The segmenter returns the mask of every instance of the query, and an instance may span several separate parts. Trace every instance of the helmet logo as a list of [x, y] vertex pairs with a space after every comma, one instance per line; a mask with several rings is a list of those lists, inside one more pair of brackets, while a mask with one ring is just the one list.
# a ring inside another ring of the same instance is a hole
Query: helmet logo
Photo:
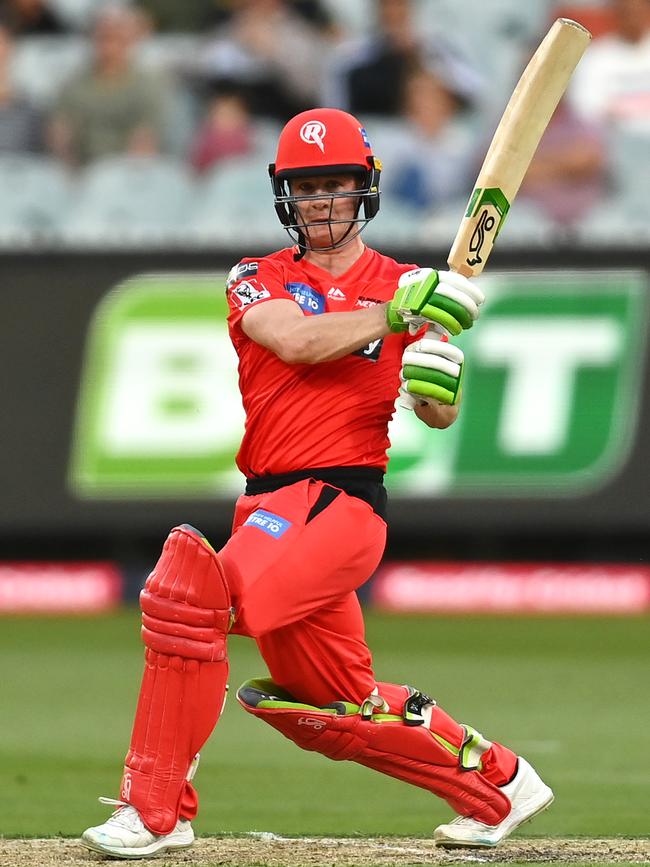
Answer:
[[326, 134], [326, 127], [321, 121], [309, 121], [302, 125], [300, 132], [300, 136], [303, 141], [308, 144], [316, 144], [320, 150], [324, 153], [324, 145], [323, 140]]

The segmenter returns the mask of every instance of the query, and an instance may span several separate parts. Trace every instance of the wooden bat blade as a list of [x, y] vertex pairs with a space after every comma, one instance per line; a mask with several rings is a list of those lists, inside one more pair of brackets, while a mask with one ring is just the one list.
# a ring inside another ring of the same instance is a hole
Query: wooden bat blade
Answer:
[[495, 133], [478, 176], [465, 214], [453, 243], [448, 259], [449, 268], [468, 277], [476, 276], [482, 271], [543, 134], [569, 82], [571, 76], [591, 39], [591, 34], [582, 25], [568, 19], [558, 19], [554, 23], [528, 64], [514, 90]]

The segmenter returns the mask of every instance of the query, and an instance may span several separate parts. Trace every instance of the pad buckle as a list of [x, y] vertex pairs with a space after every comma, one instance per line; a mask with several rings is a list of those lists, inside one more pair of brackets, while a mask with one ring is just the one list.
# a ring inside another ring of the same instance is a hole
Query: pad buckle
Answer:
[[365, 721], [369, 721], [376, 710], [386, 713], [389, 710], [387, 702], [380, 696], [376, 693], [372, 693], [360, 706], [360, 711], [361, 718]]
[[462, 771], [480, 771], [482, 768], [482, 757], [484, 753], [492, 747], [492, 742], [488, 741], [481, 733], [469, 726], [463, 724], [464, 736], [459, 753], [459, 766]]
[[190, 764], [186, 777], [186, 781], [191, 781], [194, 777], [198, 768], [199, 763], [201, 754], [197, 753]]
[[404, 703], [402, 715], [406, 726], [419, 726], [425, 724], [426, 720], [423, 712], [426, 707], [432, 707], [436, 705], [436, 701], [426, 694], [419, 691], [411, 687], [407, 687], [410, 693]]

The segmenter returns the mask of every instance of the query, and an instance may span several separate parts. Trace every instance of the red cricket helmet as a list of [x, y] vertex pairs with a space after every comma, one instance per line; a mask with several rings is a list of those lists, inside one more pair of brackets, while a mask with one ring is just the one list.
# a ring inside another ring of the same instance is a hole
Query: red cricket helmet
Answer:
[[[344, 245], [357, 236], [378, 211], [380, 199], [379, 186], [381, 163], [374, 155], [365, 129], [355, 117], [339, 109], [323, 108], [305, 111], [292, 118], [285, 126], [280, 134], [275, 163], [268, 165], [273, 187], [275, 208], [284, 227], [303, 250], [309, 248], [303, 231], [305, 227], [294, 204], [311, 197], [291, 195], [288, 182], [291, 178], [343, 173], [351, 173], [359, 176], [358, 190], [328, 195], [330, 199], [353, 196], [358, 199], [358, 206], [348, 232], [336, 243], [333, 237], [330, 249]], [[350, 235], [353, 224], [359, 225], [357, 231]], [[358, 215], [363, 204], [363, 217]], [[318, 198], [326, 198], [319, 193]]]

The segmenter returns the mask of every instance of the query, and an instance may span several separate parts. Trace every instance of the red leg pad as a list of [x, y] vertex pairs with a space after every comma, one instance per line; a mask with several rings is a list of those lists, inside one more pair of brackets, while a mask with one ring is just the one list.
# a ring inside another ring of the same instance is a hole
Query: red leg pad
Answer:
[[[245, 710], [261, 718], [303, 749], [316, 751], [334, 760], [351, 760], [430, 791], [445, 800], [459, 814], [469, 816], [490, 825], [499, 824], [508, 814], [512, 805], [505, 794], [478, 771], [467, 771], [460, 767], [457, 752], [462, 742], [462, 729], [443, 710], [433, 707], [430, 725], [406, 726], [403, 719], [394, 714], [376, 714], [366, 720], [348, 704], [348, 713], [342, 714], [298, 703], [292, 709], [290, 701], [266, 701], [250, 704], [250, 694], [245, 683], [238, 693], [238, 698]], [[278, 697], [277, 687], [266, 681], [268, 690]], [[263, 680], [250, 683], [264, 685]], [[447, 741], [448, 736], [458, 742]], [[439, 724], [441, 732], [435, 731]]]
[[139, 811], [145, 825], [154, 833], [165, 834], [172, 831], [181, 813], [186, 818], [193, 818], [197, 808], [196, 793], [187, 778], [193, 760], [211, 733], [220, 715], [225, 700], [228, 669], [226, 638], [231, 618], [229, 590], [217, 555], [200, 533], [187, 525], [173, 529], [166, 541], [160, 558], [141, 593], [143, 620], [142, 634], [145, 645], [145, 668], [134, 723], [130, 748], [126, 758], [120, 797]]

